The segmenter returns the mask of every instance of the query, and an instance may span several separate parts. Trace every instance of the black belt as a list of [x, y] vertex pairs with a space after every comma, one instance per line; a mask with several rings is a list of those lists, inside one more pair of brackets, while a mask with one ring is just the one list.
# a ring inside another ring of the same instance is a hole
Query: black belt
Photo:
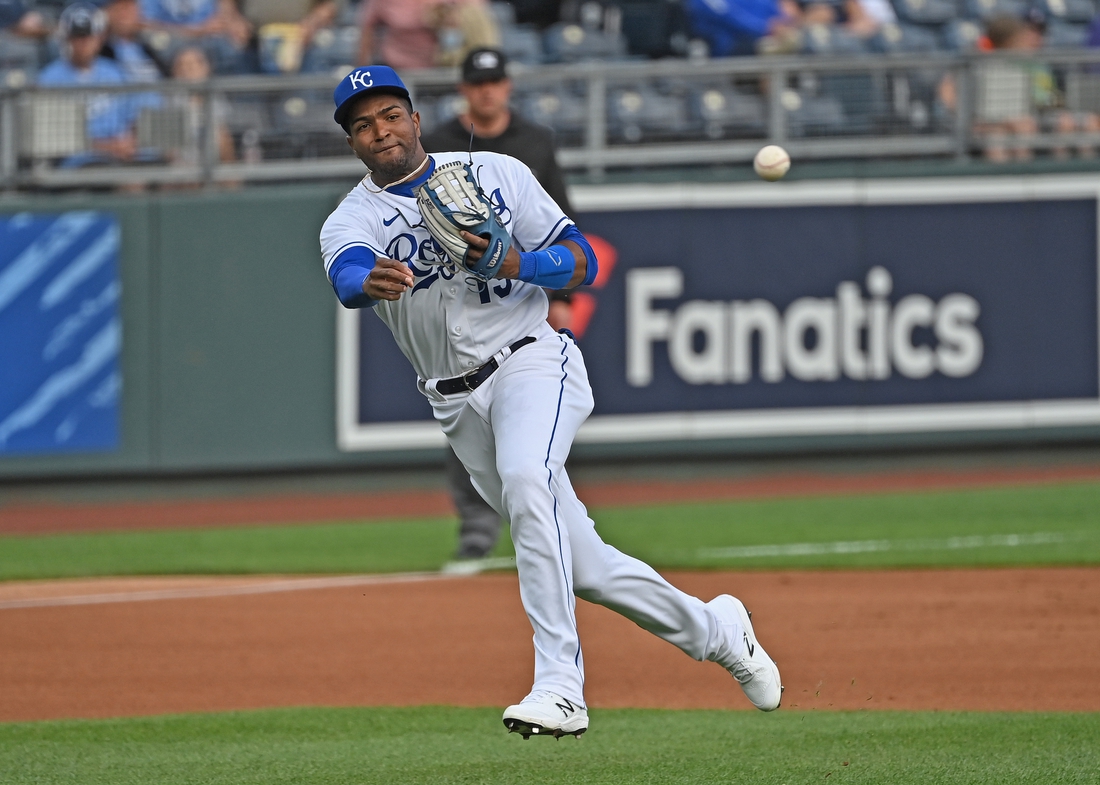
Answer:
[[[450, 395], [474, 390], [487, 380], [501, 365], [495, 356], [484, 364], [460, 376], [439, 380], [435, 386], [436, 391], [444, 395]], [[509, 355], [526, 345], [535, 341], [534, 337], [528, 336], [517, 341], [508, 346]]]

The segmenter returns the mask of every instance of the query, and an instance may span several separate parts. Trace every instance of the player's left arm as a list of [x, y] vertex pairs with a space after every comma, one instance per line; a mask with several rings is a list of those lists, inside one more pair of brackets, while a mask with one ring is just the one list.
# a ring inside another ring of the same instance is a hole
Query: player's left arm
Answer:
[[[572, 224], [568, 224], [548, 248], [540, 251], [522, 252], [511, 246], [496, 277], [523, 280], [550, 289], [571, 289], [592, 283], [597, 274], [597, 262], [593, 249], [580, 231]], [[475, 261], [488, 248], [489, 240], [464, 231], [462, 235], [471, 247], [471, 259]]]
[[[571, 289], [594, 282], [597, 272], [597, 262], [595, 254], [587, 240], [524, 164], [504, 155], [492, 160], [506, 186], [503, 192], [513, 219], [509, 229], [514, 241], [497, 273], [497, 278], [513, 278], [553, 290]], [[465, 232], [464, 239], [479, 257], [489, 245], [488, 241]], [[520, 248], [533, 249], [521, 252]]]

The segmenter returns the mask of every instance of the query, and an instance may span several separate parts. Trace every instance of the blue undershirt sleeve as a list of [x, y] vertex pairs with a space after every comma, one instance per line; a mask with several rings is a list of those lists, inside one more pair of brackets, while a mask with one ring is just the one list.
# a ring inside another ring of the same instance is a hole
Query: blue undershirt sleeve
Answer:
[[585, 277], [580, 285], [591, 285], [598, 274], [598, 263], [593, 249], [579, 229], [571, 223], [561, 232], [552, 243], [557, 244], [564, 240], [570, 240], [580, 246], [585, 255], [587, 264]]
[[371, 298], [363, 291], [363, 284], [375, 263], [375, 254], [366, 246], [353, 246], [339, 253], [328, 269], [329, 277], [336, 294], [341, 303], [348, 309], [373, 307], [378, 301]]

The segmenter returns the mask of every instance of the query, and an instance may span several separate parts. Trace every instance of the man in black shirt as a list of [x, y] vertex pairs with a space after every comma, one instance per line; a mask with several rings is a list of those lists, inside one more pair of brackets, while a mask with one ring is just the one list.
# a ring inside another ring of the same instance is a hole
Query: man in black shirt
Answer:
[[[465, 112], [421, 139], [423, 146], [428, 153], [475, 150], [507, 154], [526, 164], [546, 191], [568, 216], [575, 219], [561, 171], [556, 161], [552, 130], [533, 123], [509, 109], [513, 82], [506, 76], [506, 56], [497, 49], [481, 48], [470, 52], [462, 64], [462, 80], [457, 87], [468, 104]], [[446, 467], [451, 493], [461, 521], [456, 561], [450, 563], [444, 570], [456, 573], [476, 573], [486, 565], [482, 560], [494, 547], [501, 530], [501, 518], [475, 490], [465, 469], [452, 451], [448, 450]], [[548, 320], [554, 329], [569, 328], [571, 319], [569, 291], [547, 292], [551, 300]]]

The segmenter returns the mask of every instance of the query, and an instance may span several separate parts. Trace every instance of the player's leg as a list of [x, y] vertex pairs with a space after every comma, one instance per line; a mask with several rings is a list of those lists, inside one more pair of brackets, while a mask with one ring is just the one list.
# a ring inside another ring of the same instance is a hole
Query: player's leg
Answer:
[[553, 475], [563, 464], [578, 423], [584, 420], [593, 405], [584, 369], [566, 350], [576, 347], [568, 339], [554, 335], [525, 347], [511, 356], [483, 387], [470, 396], [470, 408], [481, 411], [492, 430], [495, 447], [495, 471], [489, 474], [482, 466], [468, 466], [475, 481], [491, 500], [499, 492], [501, 509], [508, 518], [517, 561], [521, 599], [534, 631], [535, 677], [532, 693], [546, 690], [583, 706], [583, 662], [575, 622], [570, 543], [554, 493]]
[[447, 452], [445, 466], [450, 492], [460, 519], [459, 540], [456, 556], [459, 559], [476, 559], [486, 556], [494, 547], [499, 537], [502, 523], [500, 514], [487, 503], [473, 486], [469, 473], [452, 449]]
[[[732, 671], [753, 703], [761, 708], [772, 709], [778, 705], [781, 689], [778, 670], [757, 643], [747, 612], [738, 600], [724, 596], [707, 603], [674, 587], [650, 566], [604, 543], [570, 483], [564, 464], [574, 436], [587, 415], [586, 402], [591, 398], [583, 358], [573, 342], [566, 341], [571, 379], [562, 386], [563, 404], [556, 422], [555, 447], [549, 454], [548, 468], [558, 520], [564, 525], [570, 547], [574, 591], [577, 596], [612, 609], [683, 650], [694, 659], [715, 661]], [[579, 402], [570, 404], [573, 396]]]

